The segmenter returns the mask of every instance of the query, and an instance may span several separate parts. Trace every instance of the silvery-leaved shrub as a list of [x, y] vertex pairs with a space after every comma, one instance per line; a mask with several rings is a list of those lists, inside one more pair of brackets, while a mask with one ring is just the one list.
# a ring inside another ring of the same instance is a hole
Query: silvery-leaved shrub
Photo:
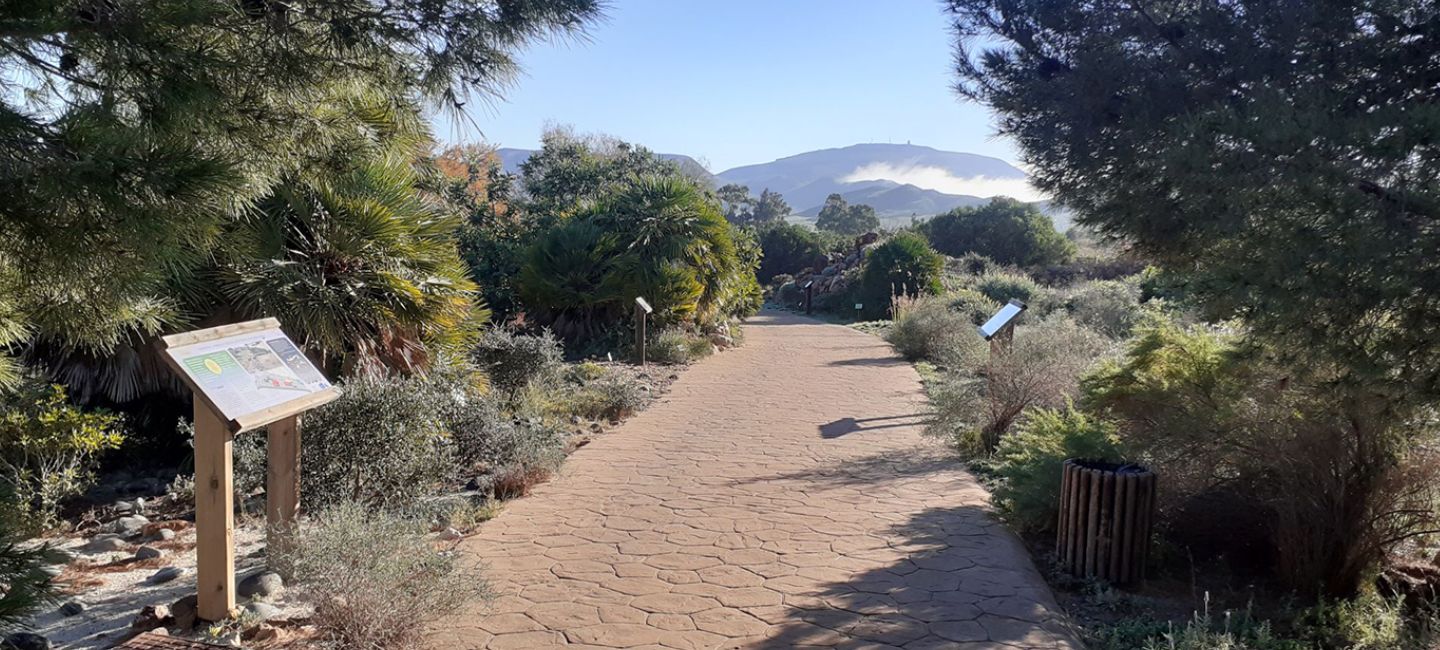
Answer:
[[486, 581], [465, 567], [454, 549], [437, 549], [426, 533], [429, 522], [422, 516], [410, 516], [352, 501], [342, 501], [315, 514], [313, 525], [300, 528], [294, 546], [271, 559], [273, 564], [293, 577], [299, 591], [315, 608], [312, 620], [326, 641], [338, 648], [405, 650], [421, 647], [427, 626], [439, 618], [452, 615], [487, 595]]
[[548, 330], [536, 335], [519, 334], [503, 327], [492, 327], [485, 331], [472, 350], [472, 357], [478, 366], [487, 373], [495, 387], [506, 392], [513, 392], [533, 382], [545, 380], [556, 375], [561, 369], [564, 351], [561, 343]]
[[341, 398], [305, 414], [302, 485], [308, 503], [321, 506], [348, 501], [381, 504], [408, 502], [430, 493], [436, 486], [453, 474], [454, 461], [445, 420], [462, 391], [454, 383], [421, 376], [401, 377], [396, 376], [376, 377], [361, 376], [343, 383]]

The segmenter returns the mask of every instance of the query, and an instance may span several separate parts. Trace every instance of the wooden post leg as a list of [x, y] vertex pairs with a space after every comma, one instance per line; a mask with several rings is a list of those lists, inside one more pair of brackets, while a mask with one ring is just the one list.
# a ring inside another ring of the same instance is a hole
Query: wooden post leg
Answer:
[[194, 430], [196, 522], [197, 540], [198, 618], [212, 622], [228, 619], [235, 608], [233, 514], [232, 435], [222, 418], [197, 399], [194, 408]]
[[266, 486], [267, 508], [267, 551], [272, 554], [288, 552], [299, 508], [300, 480], [300, 415], [295, 415], [269, 424], [267, 428], [267, 482]]

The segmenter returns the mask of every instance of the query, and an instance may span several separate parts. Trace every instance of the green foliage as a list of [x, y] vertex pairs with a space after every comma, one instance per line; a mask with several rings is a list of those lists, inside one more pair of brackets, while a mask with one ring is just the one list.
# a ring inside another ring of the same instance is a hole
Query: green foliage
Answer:
[[958, 208], [928, 220], [920, 227], [934, 248], [944, 254], [955, 257], [972, 253], [984, 256], [1001, 264], [1026, 267], [1061, 263], [1069, 260], [1075, 252], [1075, 246], [1056, 230], [1051, 219], [1031, 205], [1007, 197], [996, 197], [984, 206]]
[[54, 525], [62, 500], [80, 494], [90, 483], [95, 462], [100, 454], [119, 447], [124, 439], [124, 424], [121, 417], [104, 411], [85, 410], [69, 404], [63, 387], [32, 379], [26, 381], [14, 392], [0, 394], [0, 519], [26, 530], [35, 531]]
[[1274, 551], [1276, 573], [1292, 587], [1306, 593], [1348, 598], [1394, 545], [1438, 524], [1434, 424], [1428, 417], [1408, 419], [1390, 409], [1383, 395], [1350, 389], [1325, 368], [1294, 368], [1283, 364], [1266, 348], [1243, 342], [1237, 335], [1160, 321], [1141, 329], [1122, 360], [1106, 364], [1082, 380], [1086, 405], [1116, 420], [1126, 445], [1167, 478], [1161, 513], [1180, 512], [1222, 489], [1244, 494], [1244, 502], [1209, 516], [1231, 519], [1243, 516], [1268, 522], [1268, 542]]
[[1141, 290], [1136, 282], [1118, 280], [1088, 282], [1073, 289], [1067, 301], [1067, 306], [1071, 317], [1079, 323], [1100, 332], [1113, 339], [1124, 339], [1142, 319], [1143, 311], [1139, 301]]
[[713, 347], [708, 339], [691, 335], [678, 328], [669, 328], [661, 331], [652, 337], [647, 347], [647, 358], [656, 363], [681, 365], [690, 363], [711, 354]]
[[486, 581], [463, 564], [457, 554], [437, 549], [426, 534], [426, 520], [376, 509], [365, 503], [341, 502], [316, 515], [316, 525], [300, 529], [293, 552], [271, 558], [272, 565], [284, 567], [316, 609], [312, 620], [326, 641], [342, 648], [386, 648], [409, 649], [422, 647], [424, 634], [432, 622], [488, 596]]
[[850, 205], [838, 194], [830, 194], [819, 213], [815, 225], [818, 230], [827, 231], [839, 234], [852, 236], [878, 230], [880, 223], [872, 206], [860, 204]]
[[1004, 271], [988, 272], [977, 280], [974, 286], [975, 290], [999, 304], [1004, 304], [1013, 299], [1017, 299], [1028, 304], [1032, 302], [1042, 293], [1043, 289], [1026, 275]]
[[471, 295], [474, 288], [458, 255], [454, 235], [461, 221], [425, 201], [413, 191], [419, 181], [412, 166], [399, 158], [389, 157], [353, 163], [347, 171], [284, 184], [259, 205], [259, 211], [227, 233], [216, 275], [216, 291], [225, 296], [239, 317], [277, 316], [291, 332], [331, 363], [331, 367], [390, 367], [413, 370], [425, 367], [434, 351], [461, 352], [484, 314], [475, 310]]
[[937, 414], [927, 429], [930, 434], [947, 438], [964, 452], [976, 455], [989, 454], [1001, 442], [1021, 415], [1031, 408], [1061, 408], [1079, 393], [1079, 376], [1112, 348], [1106, 338], [1063, 317], [1052, 317], [1033, 324], [1021, 324], [1016, 327], [1012, 348], [999, 355], [970, 354], [966, 364], [954, 363], [948, 373], [932, 386], [931, 400]]
[[0, 583], [6, 587], [0, 594], [0, 634], [9, 632], [23, 625], [42, 608], [55, 602], [58, 595], [49, 575], [42, 571], [42, 566], [49, 563], [47, 546], [21, 548], [17, 528], [10, 522], [0, 519]]
[[940, 293], [942, 289], [940, 280], [944, 259], [930, 247], [923, 238], [912, 233], [902, 233], [871, 249], [865, 259], [864, 268], [860, 281], [865, 313], [876, 318], [887, 315], [892, 297], [899, 295], [907, 296], [932, 295]]
[[491, 310], [494, 318], [501, 321], [520, 310], [513, 280], [519, 273], [527, 243], [536, 235], [534, 223], [512, 195], [517, 177], [505, 172], [497, 152], [491, 147], [480, 145], [463, 145], [448, 148], [433, 159], [435, 173], [431, 181], [442, 198], [464, 216], [465, 221], [456, 234], [461, 258], [469, 269], [471, 279], [479, 286], [480, 303]]
[[543, 321], [550, 322], [563, 336], [593, 336], [600, 329], [629, 319], [636, 295], [645, 297], [657, 310], [651, 319], [658, 325], [715, 323], [735, 315], [747, 315], [757, 309], [762, 295], [753, 275], [761, 254], [757, 245], [726, 222], [715, 205], [691, 181], [673, 176], [632, 179], [588, 210], [549, 231], [531, 249], [519, 280], [521, 295]]
[[951, 309], [945, 299], [927, 296], [913, 299], [896, 298], [892, 325], [886, 331], [883, 338], [908, 360], [926, 360], [942, 364], [958, 362], [957, 353], [963, 350], [967, 357], [973, 357], [985, 344], [976, 331], [968, 315]]
[[472, 350], [471, 356], [480, 369], [486, 372], [494, 386], [508, 392], [514, 392], [532, 383], [556, 376], [561, 368], [564, 351], [560, 342], [547, 331], [537, 335], [523, 335], [502, 327], [493, 327], [486, 330]]
[[758, 236], [763, 255], [757, 274], [758, 281], [763, 284], [769, 284], [777, 275], [798, 273], [806, 268], [815, 268], [818, 262], [824, 259], [824, 250], [816, 232], [798, 224], [781, 223], [764, 229]]
[[444, 426], [449, 435], [456, 458], [464, 469], [482, 470], [493, 476], [514, 472], [526, 475], [541, 473], [547, 474], [559, 466], [563, 459], [566, 434], [556, 418], [548, 417], [547, 413], [531, 411], [527, 399], [531, 393], [553, 390], [554, 380], [529, 384], [516, 397], [512, 416], [505, 413], [505, 405], [498, 402], [494, 395], [462, 390], [458, 399], [448, 405], [444, 414]]
[[380, 377], [362, 376], [344, 383], [341, 398], [305, 414], [305, 443], [302, 447], [302, 487], [308, 503], [320, 508], [353, 501], [379, 506], [404, 504], [430, 494], [444, 480], [450, 477], [455, 469], [444, 418], [464, 395], [451, 385], [422, 376], [406, 377]]
[[576, 383], [560, 395], [561, 402], [559, 410], [593, 420], [606, 420], [613, 421], [626, 418], [644, 409], [651, 399], [638, 381], [622, 372], [610, 371], [597, 378]]
[[546, 130], [542, 137], [542, 147], [520, 165], [520, 179], [527, 201], [526, 209], [545, 224], [582, 212], [588, 203], [598, 201], [630, 185], [635, 179], [643, 177], [683, 177], [683, 170], [674, 162], [666, 160], [645, 148], [607, 136], [578, 134], [568, 127], [555, 127]]
[[1007, 520], [1022, 530], [1032, 532], [1053, 531], [1057, 519], [1063, 461], [1072, 458], [1095, 460], [1120, 461], [1123, 457], [1114, 424], [1067, 406], [1063, 410], [1038, 408], [1027, 411], [1013, 433], [1000, 439], [994, 458], [996, 471], [1002, 481], [994, 491], [996, 504]]
[[963, 316], [970, 325], [978, 326], [995, 314], [1001, 308], [1001, 303], [980, 292], [973, 289], [960, 289], [948, 295], [949, 309]]
[[1435, 228], [1440, 158], [1431, 155], [1433, 125], [1440, 120], [1440, 106], [1414, 100], [1431, 92], [1430, 64], [1415, 36], [1440, 16], [1440, 9], [1426, 3], [1344, 1], [1319, 5], [1246, 0], [1230, 3], [1175, 3], [1141, 9], [1110, 4], [950, 0], [962, 49], [958, 60], [962, 94], [995, 110], [1000, 131], [1014, 136], [1033, 167], [1032, 182], [1075, 209], [1079, 222], [1126, 241], [1141, 256], [1187, 276], [1186, 291], [1216, 316], [1237, 316], [1293, 365], [1332, 364], [1343, 380], [1385, 393], [1397, 408], [1432, 402], [1440, 379], [1440, 304], [1431, 298], [1440, 290], [1440, 229]]
[[758, 199], [751, 197], [748, 186], [729, 184], [717, 189], [716, 194], [724, 207], [726, 220], [738, 225], [752, 225], [759, 226], [782, 223], [785, 217], [790, 214], [791, 209], [781, 194], [765, 188]]
[[18, 2], [0, 11], [6, 23], [26, 26], [13, 34], [0, 65], [10, 83], [4, 106], [4, 201], [9, 207], [0, 222], [0, 283], [35, 338], [70, 352], [105, 355], [134, 340], [189, 321], [190, 315], [168, 291], [171, 280], [205, 265], [225, 239], [224, 231], [249, 219], [257, 202], [286, 180], [309, 169], [362, 157], [382, 135], [358, 127], [332, 99], [362, 89], [377, 89], [399, 113], [415, 110], [414, 102], [453, 104], [469, 93], [490, 98], [517, 69], [512, 54], [532, 39], [576, 32], [599, 15], [593, 0], [550, 0], [512, 5], [505, 10], [452, 0], [418, 0], [377, 12], [367, 4], [333, 3], [301, 10], [282, 3], [222, 3], [176, 0], [156, 3]]

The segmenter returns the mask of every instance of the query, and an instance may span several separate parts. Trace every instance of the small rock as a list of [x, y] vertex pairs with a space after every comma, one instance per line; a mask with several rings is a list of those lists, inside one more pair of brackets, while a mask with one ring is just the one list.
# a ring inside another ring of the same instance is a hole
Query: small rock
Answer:
[[581, 424], [584, 420], [578, 415], [571, 415], [571, 424]]
[[444, 541], [453, 541], [461, 539], [463, 536], [459, 531], [452, 527], [448, 527], [440, 532], [438, 538]]
[[117, 535], [111, 534], [102, 534], [96, 536], [82, 548], [86, 553], [100, 553], [120, 551], [126, 550], [130, 545]]
[[599, 423], [592, 423], [589, 429], [593, 432], [598, 433], [603, 431], [603, 426]]
[[263, 571], [251, 575], [241, 580], [237, 586], [237, 595], [243, 598], [266, 600], [277, 596], [284, 591], [284, 583], [282, 578], [278, 573], [271, 571]]
[[107, 532], [109, 532], [127, 537], [136, 535], [140, 533], [149, 520], [145, 517], [141, 515], [130, 515], [114, 520], [107, 525]]
[[176, 600], [170, 607], [172, 616], [177, 627], [182, 630], [189, 630], [193, 628], [197, 620], [198, 602], [198, 595], [192, 594]]
[[177, 567], [164, 567], [149, 577], [147, 581], [157, 584], [166, 583], [174, 580], [180, 577], [185, 573], [184, 569]]
[[123, 515], [133, 513], [135, 510], [135, 506], [134, 502], [126, 500], [121, 500], [113, 502], [110, 506], [110, 509], [117, 514]]
[[159, 541], [168, 541], [174, 539], [177, 533], [173, 530], [168, 528], [161, 528], [156, 531], [155, 538]]
[[131, 629], [143, 630], [147, 631], [173, 622], [173, 617], [170, 608], [164, 605], [150, 605], [144, 607], [131, 624]]
[[86, 608], [84, 604], [78, 601], [69, 601], [63, 604], [62, 604], [59, 610], [63, 617], [71, 617], [79, 615], [85, 612]]
[[282, 613], [278, 607], [262, 602], [250, 602], [243, 606], [244, 611], [250, 616], [261, 621], [265, 621], [279, 617]]
[[465, 489], [469, 491], [484, 491], [491, 485], [491, 477], [488, 475], [481, 475], [472, 478], [466, 484]]
[[134, 555], [137, 560], [143, 560], [156, 559], [162, 557], [165, 553], [160, 549], [148, 545], [139, 547]]
[[52, 650], [53, 646], [47, 638], [37, 634], [26, 632], [17, 632], [6, 636], [0, 644], [0, 650]]

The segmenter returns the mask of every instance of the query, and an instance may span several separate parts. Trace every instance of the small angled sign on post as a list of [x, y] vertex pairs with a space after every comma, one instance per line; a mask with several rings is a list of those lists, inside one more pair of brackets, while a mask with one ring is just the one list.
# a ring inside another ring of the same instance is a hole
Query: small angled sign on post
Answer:
[[643, 367], [646, 363], [646, 323], [648, 315], [654, 311], [649, 303], [642, 297], [635, 297], [636, 308], [637, 330], [637, 349], [639, 360], [639, 364]]
[[210, 621], [229, 619], [235, 608], [232, 441], [235, 434], [267, 426], [267, 517], [272, 545], [285, 542], [277, 536], [292, 528], [299, 506], [300, 413], [338, 398], [339, 392], [284, 333], [276, 319], [269, 318], [166, 336], [157, 343], [165, 362], [193, 391], [198, 618]]

